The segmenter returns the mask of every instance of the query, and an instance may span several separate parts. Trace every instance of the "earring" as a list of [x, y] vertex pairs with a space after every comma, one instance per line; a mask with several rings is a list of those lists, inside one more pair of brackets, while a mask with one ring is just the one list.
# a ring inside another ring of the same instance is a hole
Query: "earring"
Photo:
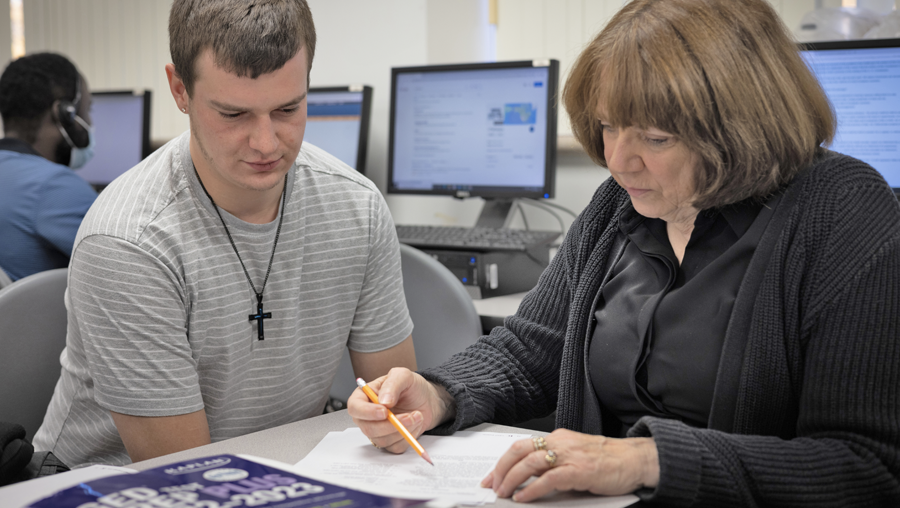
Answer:
[[182, 107], [181, 109], [182, 113], [186, 113], [186, 108]]

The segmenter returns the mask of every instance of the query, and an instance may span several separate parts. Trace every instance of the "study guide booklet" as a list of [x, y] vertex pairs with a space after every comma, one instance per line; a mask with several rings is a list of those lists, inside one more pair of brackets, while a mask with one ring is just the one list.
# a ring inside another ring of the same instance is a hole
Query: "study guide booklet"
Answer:
[[60, 491], [30, 505], [34, 508], [216, 508], [258, 507], [269, 508], [402, 508], [423, 504], [425, 500], [402, 499], [364, 492], [305, 477], [291, 471], [289, 464], [282, 468], [273, 466], [271, 461], [260, 462], [246, 456], [217, 455], [175, 463], [131, 474], [118, 475], [87, 481]]
[[0, 508], [25, 508], [32, 503], [40, 500], [57, 491], [89, 481], [109, 476], [136, 473], [136, 470], [124, 467], [105, 465], [93, 465], [59, 473], [12, 484], [0, 488]]

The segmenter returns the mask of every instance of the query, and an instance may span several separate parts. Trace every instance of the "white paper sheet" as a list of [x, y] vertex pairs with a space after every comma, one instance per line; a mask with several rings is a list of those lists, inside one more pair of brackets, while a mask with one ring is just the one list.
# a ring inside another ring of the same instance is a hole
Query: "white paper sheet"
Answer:
[[[434, 468], [428, 464], [411, 449], [401, 455], [392, 454], [375, 448], [358, 428], [350, 428], [342, 432], [331, 432], [302, 460], [294, 466], [294, 470], [307, 476], [377, 494], [413, 499], [428, 499], [433, 498], [458, 504], [480, 504], [496, 502], [496, 494], [490, 489], [479, 487], [480, 482], [493, 468], [499, 459], [515, 441], [532, 437], [526, 434], [460, 431], [451, 436], [421, 436], [419, 441], [435, 463]], [[613, 508], [625, 507], [639, 500], [635, 495], [612, 497], [598, 497], [592, 505]]]
[[530, 437], [526, 434], [512, 434], [481, 432], [458, 432], [452, 436], [423, 436], [418, 439], [436, 465], [431, 466], [411, 449], [399, 456], [375, 448], [357, 427], [343, 431], [329, 433], [305, 458], [296, 464], [297, 470], [308, 476], [378, 494], [415, 499], [441, 498], [464, 504], [478, 504], [496, 501], [496, 494], [490, 489], [480, 487], [479, 483], [493, 468], [497, 461], [513, 442]]
[[58, 491], [85, 482], [119, 474], [136, 473], [135, 469], [103, 465], [95, 465], [53, 475], [34, 479], [0, 488], [0, 508], [21, 508], [33, 503]]

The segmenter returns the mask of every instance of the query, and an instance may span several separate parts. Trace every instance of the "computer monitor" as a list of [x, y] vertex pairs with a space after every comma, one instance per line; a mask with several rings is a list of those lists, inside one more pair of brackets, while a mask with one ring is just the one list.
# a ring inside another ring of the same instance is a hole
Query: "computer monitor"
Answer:
[[874, 39], [867, 40], [808, 43], [800, 45], [801, 54], [820, 82], [834, 107], [838, 124], [837, 132], [831, 149], [854, 157], [868, 163], [881, 173], [895, 192], [900, 192], [900, 39]]
[[556, 162], [558, 61], [554, 60], [526, 61], [392, 68], [392, 77], [388, 162], [388, 192], [398, 194], [443, 195], [459, 197], [483, 197], [486, 202], [477, 226], [500, 227], [507, 224], [511, 204], [515, 198], [549, 198], [554, 196]]
[[325, 150], [361, 173], [365, 173], [365, 167], [372, 95], [372, 87], [360, 85], [334, 87], [311, 87], [307, 97], [307, 123], [303, 139]]
[[150, 154], [150, 126], [151, 90], [127, 91], [104, 91], [92, 92], [91, 116], [96, 140], [95, 153], [92, 159], [75, 172], [99, 191], [120, 175], [137, 164]]

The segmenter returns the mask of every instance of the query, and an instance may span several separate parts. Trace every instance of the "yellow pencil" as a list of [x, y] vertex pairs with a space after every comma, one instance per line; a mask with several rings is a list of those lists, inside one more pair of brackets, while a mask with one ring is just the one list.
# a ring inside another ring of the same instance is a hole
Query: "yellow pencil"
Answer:
[[[434, 465], [427, 452], [389, 409], [385, 408], [388, 414], [388, 418], [391, 424], [395, 427], [414, 450], [426, 461], [433, 466]], [[371, 401], [376, 404], [379, 404], [378, 398], [374, 391], [370, 388], [362, 378], [357, 378], [357, 384]]]

